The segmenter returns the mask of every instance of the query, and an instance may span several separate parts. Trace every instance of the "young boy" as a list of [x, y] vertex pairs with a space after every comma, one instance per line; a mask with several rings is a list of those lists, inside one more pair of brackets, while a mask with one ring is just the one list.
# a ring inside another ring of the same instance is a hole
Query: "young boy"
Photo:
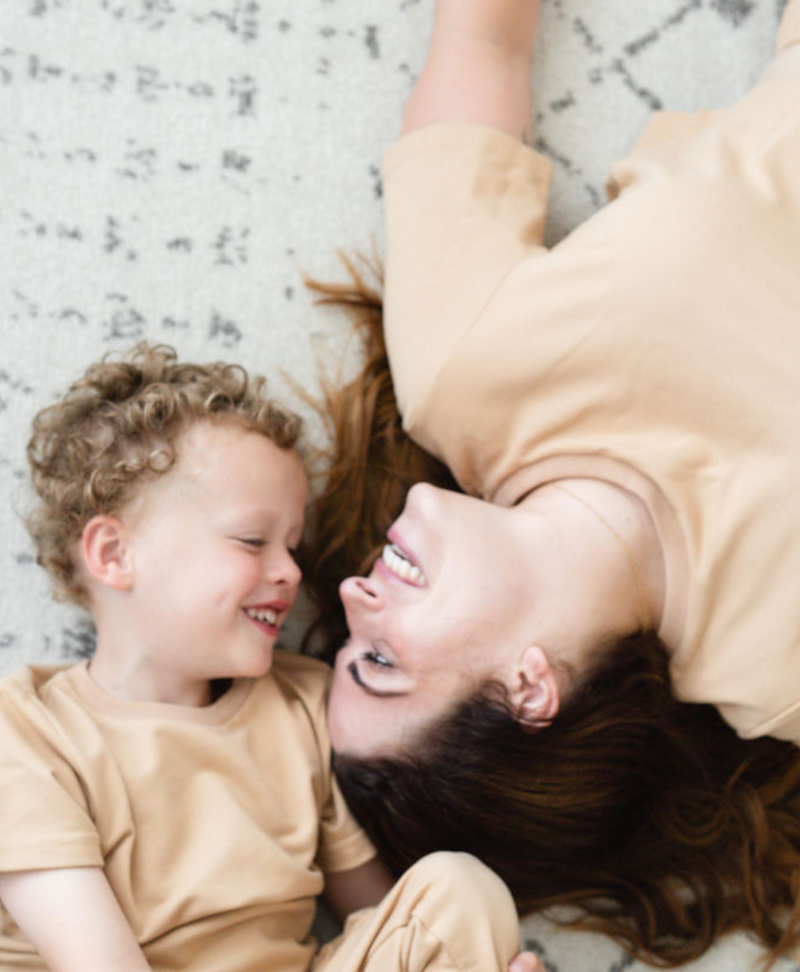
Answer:
[[307, 483], [296, 447], [300, 421], [264, 397], [264, 380], [251, 381], [238, 366], [179, 364], [171, 348], [140, 345], [126, 359], [93, 365], [59, 403], [38, 414], [28, 452], [39, 503], [29, 523], [43, 565], [52, 573], [58, 595], [87, 607], [97, 627], [97, 649], [90, 662], [62, 668], [28, 667], [0, 682], [0, 967], [77, 972], [152, 969], [224, 970], [505, 969], [518, 944], [518, 927], [508, 891], [489, 871], [465, 855], [435, 855], [407, 874], [377, 908], [358, 912], [340, 937], [317, 956], [309, 932], [317, 896], [323, 888], [340, 916], [379, 901], [390, 883], [371, 846], [350, 817], [332, 778], [325, 715], [326, 668], [314, 660], [274, 651], [275, 640], [297, 593], [301, 574], [292, 554], [301, 539]]

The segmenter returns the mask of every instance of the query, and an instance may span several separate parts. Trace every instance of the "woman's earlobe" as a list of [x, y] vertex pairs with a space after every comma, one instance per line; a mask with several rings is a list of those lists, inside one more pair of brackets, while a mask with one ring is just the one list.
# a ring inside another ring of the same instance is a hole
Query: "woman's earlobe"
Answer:
[[540, 727], [550, 723], [558, 711], [560, 698], [558, 684], [548, 658], [544, 650], [537, 646], [528, 646], [521, 655], [514, 669], [509, 694], [509, 701], [518, 720], [532, 727]]
[[81, 538], [81, 550], [85, 568], [92, 579], [113, 589], [126, 590], [133, 585], [133, 572], [131, 558], [127, 543], [127, 531], [121, 521], [114, 517], [106, 515], [99, 515], [92, 518], [84, 527]]

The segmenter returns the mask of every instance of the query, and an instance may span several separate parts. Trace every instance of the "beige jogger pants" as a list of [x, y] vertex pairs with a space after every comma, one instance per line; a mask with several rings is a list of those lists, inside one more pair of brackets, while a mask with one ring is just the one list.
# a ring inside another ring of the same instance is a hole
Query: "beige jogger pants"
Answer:
[[407, 871], [377, 907], [360, 910], [349, 917], [341, 936], [324, 946], [310, 967], [314, 972], [470, 972], [506, 972], [509, 961], [519, 950], [519, 921], [510, 893], [500, 878], [474, 857], [463, 853], [439, 852], [423, 858]]

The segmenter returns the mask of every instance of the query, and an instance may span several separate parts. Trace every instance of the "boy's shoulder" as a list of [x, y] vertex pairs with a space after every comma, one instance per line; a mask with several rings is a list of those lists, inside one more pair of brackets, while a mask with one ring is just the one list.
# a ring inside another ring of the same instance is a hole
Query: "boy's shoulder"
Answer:
[[270, 674], [285, 683], [296, 686], [300, 691], [322, 692], [326, 691], [332, 674], [332, 669], [326, 663], [314, 658], [283, 649], [277, 649], [274, 653]]
[[256, 734], [258, 738], [265, 738], [270, 734], [282, 740], [281, 751], [284, 757], [299, 760], [301, 756], [312, 765], [322, 769], [323, 776], [328, 777], [330, 762], [330, 741], [327, 726], [327, 693], [332, 669], [320, 661], [285, 650], [276, 650], [273, 655], [272, 666], [267, 674], [249, 681], [251, 687], [246, 703], [239, 708], [235, 720], [241, 724], [247, 724], [249, 732]]
[[45, 752], [56, 753], [69, 762], [75, 757], [76, 751], [71, 731], [69, 718], [64, 722], [64, 701], [67, 700], [66, 711], [74, 711], [74, 702], [70, 701], [70, 674], [80, 666], [70, 664], [54, 666], [26, 666], [18, 669], [0, 679], [0, 735], [3, 756], [16, 752]]
[[272, 679], [284, 696], [293, 697], [300, 700], [312, 716], [316, 716], [324, 710], [328, 688], [332, 672], [331, 667], [320, 660], [281, 649], [275, 651], [271, 669], [265, 679]]
[[31, 704], [44, 703], [52, 687], [60, 682], [64, 673], [73, 669], [76, 665], [68, 664], [60, 665], [30, 665], [21, 667], [0, 678], [0, 697], [7, 701], [15, 699], [23, 704], [27, 702]]

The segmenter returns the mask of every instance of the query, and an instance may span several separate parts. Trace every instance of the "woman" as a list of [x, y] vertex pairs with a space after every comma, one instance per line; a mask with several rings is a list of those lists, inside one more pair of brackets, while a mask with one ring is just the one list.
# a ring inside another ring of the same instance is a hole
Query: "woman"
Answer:
[[[732, 108], [692, 115], [658, 114], [634, 152], [612, 171], [611, 204], [549, 252], [541, 244], [549, 166], [523, 143], [530, 115], [528, 71], [538, 15], [537, 0], [439, 0], [428, 61], [405, 111], [404, 136], [386, 159], [387, 238], [386, 339], [403, 426], [417, 443], [447, 465], [464, 494], [417, 484], [388, 535], [389, 543], [368, 576], [349, 578], [340, 588], [351, 636], [337, 656], [329, 719], [343, 787], [369, 831], [397, 869], [434, 846], [470, 848], [504, 876], [524, 908], [563, 899], [581, 904], [594, 923], [656, 961], [680, 962], [701, 953], [720, 931], [746, 926], [779, 954], [798, 942], [800, 767], [800, 687], [792, 677], [800, 634], [800, 547], [789, 528], [800, 515], [797, 371], [800, 354], [800, 177], [800, 1], [793, 0], [784, 16], [776, 59], [754, 91]], [[331, 528], [335, 478], [319, 521]], [[370, 308], [370, 295], [344, 293], [338, 298]]]

